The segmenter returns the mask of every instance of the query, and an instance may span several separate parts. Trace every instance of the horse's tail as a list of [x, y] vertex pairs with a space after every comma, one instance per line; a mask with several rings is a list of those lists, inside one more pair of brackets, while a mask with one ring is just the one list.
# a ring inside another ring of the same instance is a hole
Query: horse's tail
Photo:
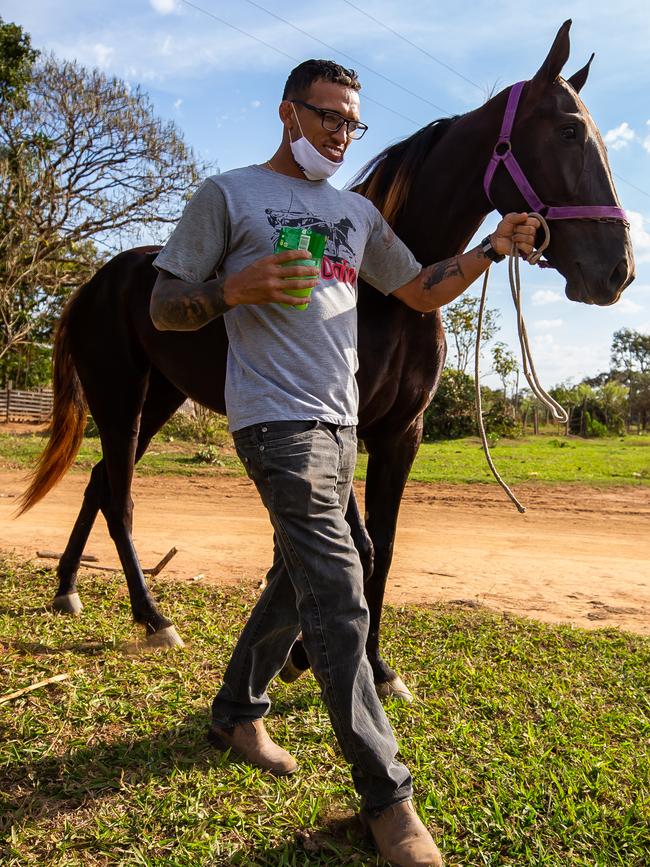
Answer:
[[55, 336], [53, 363], [53, 411], [49, 440], [34, 469], [29, 486], [19, 501], [18, 516], [28, 510], [51, 490], [67, 471], [74, 460], [82, 441], [86, 424], [87, 406], [82, 386], [77, 373], [70, 349], [70, 312], [76, 300], [74, 296], [64, 310]]

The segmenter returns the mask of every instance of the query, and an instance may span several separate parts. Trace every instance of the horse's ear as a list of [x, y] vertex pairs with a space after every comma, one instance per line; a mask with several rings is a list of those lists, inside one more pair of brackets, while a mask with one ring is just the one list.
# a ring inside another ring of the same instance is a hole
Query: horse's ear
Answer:
[[568, 83], [574, 88], [576, 92], [580, 92], [586, 81], [590, 70], [590, 66], [596, 54], [592, 53], [591, 56], [585, 66], [575, 73], [571, 77], [567, 79]]
[[540, 68], [531, 81], [531, 91], [541, 90], [557, 79], [561, 72], [563, 67], [568, 59], [570, 50], [569, 33], [572, 22], [569, 18], [560, 28], [556, 36], [548, 55]]

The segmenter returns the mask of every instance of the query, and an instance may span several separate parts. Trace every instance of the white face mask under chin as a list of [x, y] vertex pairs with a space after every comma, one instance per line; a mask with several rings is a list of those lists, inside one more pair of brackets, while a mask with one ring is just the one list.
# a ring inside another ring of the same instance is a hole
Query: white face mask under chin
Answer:
[[290, 141], [291, 151], [296, 162], [309, 181], [322, 180], [330, 177], [343, 165], [343, 160], [337, 162], [330, 160], [324, 156], [305, 138], [293, 104], [293, 110], [302, 136], [295, 141]]

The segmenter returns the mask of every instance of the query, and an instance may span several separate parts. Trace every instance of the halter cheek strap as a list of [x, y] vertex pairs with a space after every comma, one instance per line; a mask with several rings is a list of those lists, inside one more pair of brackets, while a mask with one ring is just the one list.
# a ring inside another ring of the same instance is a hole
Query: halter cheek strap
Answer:
[[531, 210], [542, 214], [546, 220], [585, 219], [620, 222], [629, 226], [625, 211], [617, 206], [595, 205], [548, 206], [543, 203], [530, 184], [512, 152], [511, 135], [520, 97], [526, 82], [522, 81], [513, 85], [510, 91], [500, 133], [484, 177], [484, 190], [489, 201], [494, 204], [489, 193], [494, 175], [500, 163], [504, 165]]

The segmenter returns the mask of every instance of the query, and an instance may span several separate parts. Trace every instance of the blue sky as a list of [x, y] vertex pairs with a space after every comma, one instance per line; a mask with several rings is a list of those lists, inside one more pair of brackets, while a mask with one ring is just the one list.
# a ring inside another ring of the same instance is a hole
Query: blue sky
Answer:
[[[159, 115], [175, 120], [194, 150], [222, 170], [266, 160], [276, 149], [280, 134], [277, 107], [286, 76], [295, 63], [310, 57], [327, 57], [358, 70], [362, 83], [362, 118], [371, 128], [362, 141], [353, 144], [334, 182], [341, 187], [373, 154], [438, 116], [465, 112], [481, 104], [489, 92], [532, 75], [543, 60], [562, 21], [571, 16], [571, 57], [564, 72], [571, 74], [596, 52], [589, 80], [581, 94], [606, 140], [619, 195], [631, 218], [638, 276], [614, 308], [593, 308], [567, 301], [562, 278], [554, 272], [524, 268], [527, 323], [538, 371], [546, 386], [607, 370], [612, 333], [623, 326], [650, 332], [650, 66], [650, 16], [643, 0], [621, 0], [614, 4], [595, 4], [591, 1], [534, 3], [523, 0], [492, 0], [488, 2], [331, 0], [327, 3], [290, 3], [271, 0], [123, 0], [100, 2], [89, 0], [3, 0], [2, 17], [17, 22], [31, 34], [35, 47], [97, 67], [146, 89]], [[515, 347], [515, 330], [505, 267], [493, 269], [489, 304], [502, 310], [500, 338]], [[497, 217], [489, 216], [483, 229], [493, 229]]]

